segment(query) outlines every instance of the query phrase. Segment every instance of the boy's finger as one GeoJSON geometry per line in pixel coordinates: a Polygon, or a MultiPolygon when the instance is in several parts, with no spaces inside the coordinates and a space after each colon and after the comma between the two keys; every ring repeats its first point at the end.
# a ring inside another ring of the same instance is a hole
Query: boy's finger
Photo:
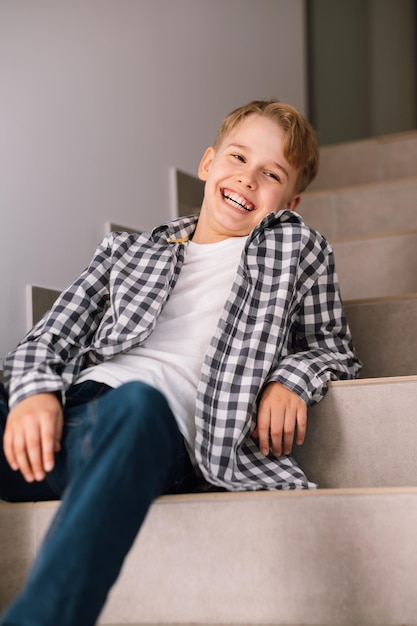
{"type": "Polygon", "coordinates": [[[302,445],[305,439],[307,427],[307,410],[303,408],[303,410],[299,410],[297,416],[297,431],[296,442],[298,445],[302,445]]]}
{"type": "Polygon", "coordinates": [[[6,426],[6,429],[4,437],[4,450],[6,458],[11,468],[15,471],[20,470],[25,479],[29,482],[32,482],[34,478],[28,457],[26,453],[26,445],[23,432],[18,429],[6,426]]]}
{"type": "Polygon", "coordinates": [[[20,451],[18,457],[20,461],[19,467],[28,481],[30,476],[32,480],[42,481],[45,476],[43,465],[41,435],[39,427],[35,422],[26,428],[25,432],[24,447],[20,451]],[[25,458],[27,458],[30,470],[27,473],[25,461],[25,458]]]}
{"type": "Polygon", "coordinates": [[[63,421],[64,423],[62,410],[61,408],[57,416],[55,427],[55,447],[54,445],[55,452],[58,452],[61,448],[61,443],[63,431],[63,421]]]}
{"type": "Polygon", "coordinates": [[[259,447],[262,453],[266,456],[269,454],[270,448],[270,430],[271,416],[270,411],[267,407],[260,408],[258,414],[257,429],[256,427],[259,443],[259,447]]]}
{"type": "Polygon", "coordinates": [[[50,418],[41,422],[41,439],[42,461],[42,467],[43,473],[51,471],[54,466],[54,455],[56,448],[57,439],[56,438],[56,427],[55,420],[50,418]]]}
{"type": "Polygon", "coordinates": [[[283,451],[283,445],[284,429],[286,418],[287,420],[286,413],[284,407],[276,406],[272,415],[271,422],[270,431],[271,445],[273,454],[278,457],[282,455],[283,451]]]}
{"type": "Polygon", "coordinates": [[[294,440],[295,428],[295,419],[292,415],[288,420],[287,418],[284,426],[283,441],[283,453],[287,455],[291,454],[292,449],[294,440]]]}
{"type": "Polygon", "coordinates": [[[23,449],[16,453],[17,467],[26,481],[30,483],[34,481],[34,474],[31,467],[26,451],[23,449]]]}
{"type": "Polygon", "coordinates": [[[6,426],[6,430],[3,439],[3,448],[6,459],[12,470],[17,471],[19,468],[17,460],[15,455],[13,443],[13,435],[10,429],[9,430],[6,426]]]}
{"type": "Polygon", "coordinates": [[[278,457],[282,455],[283,445],[283,433],[282,428],[278,429],[271,429],[271,437],[270,435],[271,442],[271,446],[273,454],[278,457]]]}

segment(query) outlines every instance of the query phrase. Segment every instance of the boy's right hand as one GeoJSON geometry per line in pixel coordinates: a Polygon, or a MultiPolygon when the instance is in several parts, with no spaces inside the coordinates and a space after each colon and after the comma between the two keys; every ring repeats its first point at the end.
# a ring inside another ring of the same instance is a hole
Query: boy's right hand
{"type": "Polygon", "coordinates": [[[13,470],[20,470],[26,482],[41,481],[45,478],[46,473],[52,470],[54,466],[54,453],[59,451],[63,425],[63,414],[61,404],[54,393],[40,393],[29,397],[17,404],[8,414],[3,442],[6,459],[13,470]]]}

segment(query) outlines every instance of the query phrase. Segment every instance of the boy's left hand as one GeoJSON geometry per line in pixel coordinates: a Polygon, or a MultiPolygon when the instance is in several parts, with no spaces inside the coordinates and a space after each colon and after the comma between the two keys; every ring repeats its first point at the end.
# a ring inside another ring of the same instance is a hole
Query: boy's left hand
{"type": "Polygon", "coordinates": [[[259,405],[257,425],[251,436],[259,440],[259,446],[262,453],[266,456],[271,452],[276,456],[287,455],[291,453],[295,435],[297,444],[301,445],[305,439],[307,420],[307,405],[297,394],[277,382],[271,382],[264,388],[259,405]]]}

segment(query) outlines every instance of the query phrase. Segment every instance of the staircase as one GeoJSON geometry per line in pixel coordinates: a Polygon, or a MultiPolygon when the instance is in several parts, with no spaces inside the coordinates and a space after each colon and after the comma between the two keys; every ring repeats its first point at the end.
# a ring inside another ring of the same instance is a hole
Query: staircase
{"type": "MultiPolygon", "coordinates": [[[[358,354],[364,364],[360,380],[332,383],[325,399],[310,410],[307,441],[295,454],[308,476],[321,487],[315,492],[207,494],[162,497],[153,506],[100,619],[100,625],[147,625],[336,626],[417,626],[417,244],[417,132],[323,148],[320,175],[302,201],[300,211],[308,223],[322,232],[334,247],[342,294],[358,354]]],[[[10,505],[0,504],[0,556],[1,561],[0,608],[17,593],[57,505],[53,503],[10,505]]]]}

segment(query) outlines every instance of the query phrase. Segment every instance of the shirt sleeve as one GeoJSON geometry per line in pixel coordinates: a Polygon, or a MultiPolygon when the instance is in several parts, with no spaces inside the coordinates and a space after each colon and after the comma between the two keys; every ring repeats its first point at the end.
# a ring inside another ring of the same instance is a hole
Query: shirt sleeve
{"type": "Polygon", "coordinates": [[[329,251],[327,260],[313,285],[303,297],[297,318],[293,328],[293,353],[283,357],[275,368],[271,371],[266,383],[274,381],[279,382],[296,393],[308,404],[315,404],[327,393],[327,383],[331,380],[356,379],[362,366],[355,354],[351,335],[343,309],[335,266],[333,252],[329,251]]]}
{"type": "Polygon", "coordinates": [[[9,404],[10,408],[25,398],[36,393],[51,392],[60,392],[64,400],[65,388],[69,385],[81,368],[83,354],[87,352],[91,338],[95,333],[108,306],[109,296],[109,277],[111,265],[112,235],[104,238],[98,247],[90,264],[76,280],[62,292],[52,307],[5,359],[4,383],[9,395],[9,404]]]}

